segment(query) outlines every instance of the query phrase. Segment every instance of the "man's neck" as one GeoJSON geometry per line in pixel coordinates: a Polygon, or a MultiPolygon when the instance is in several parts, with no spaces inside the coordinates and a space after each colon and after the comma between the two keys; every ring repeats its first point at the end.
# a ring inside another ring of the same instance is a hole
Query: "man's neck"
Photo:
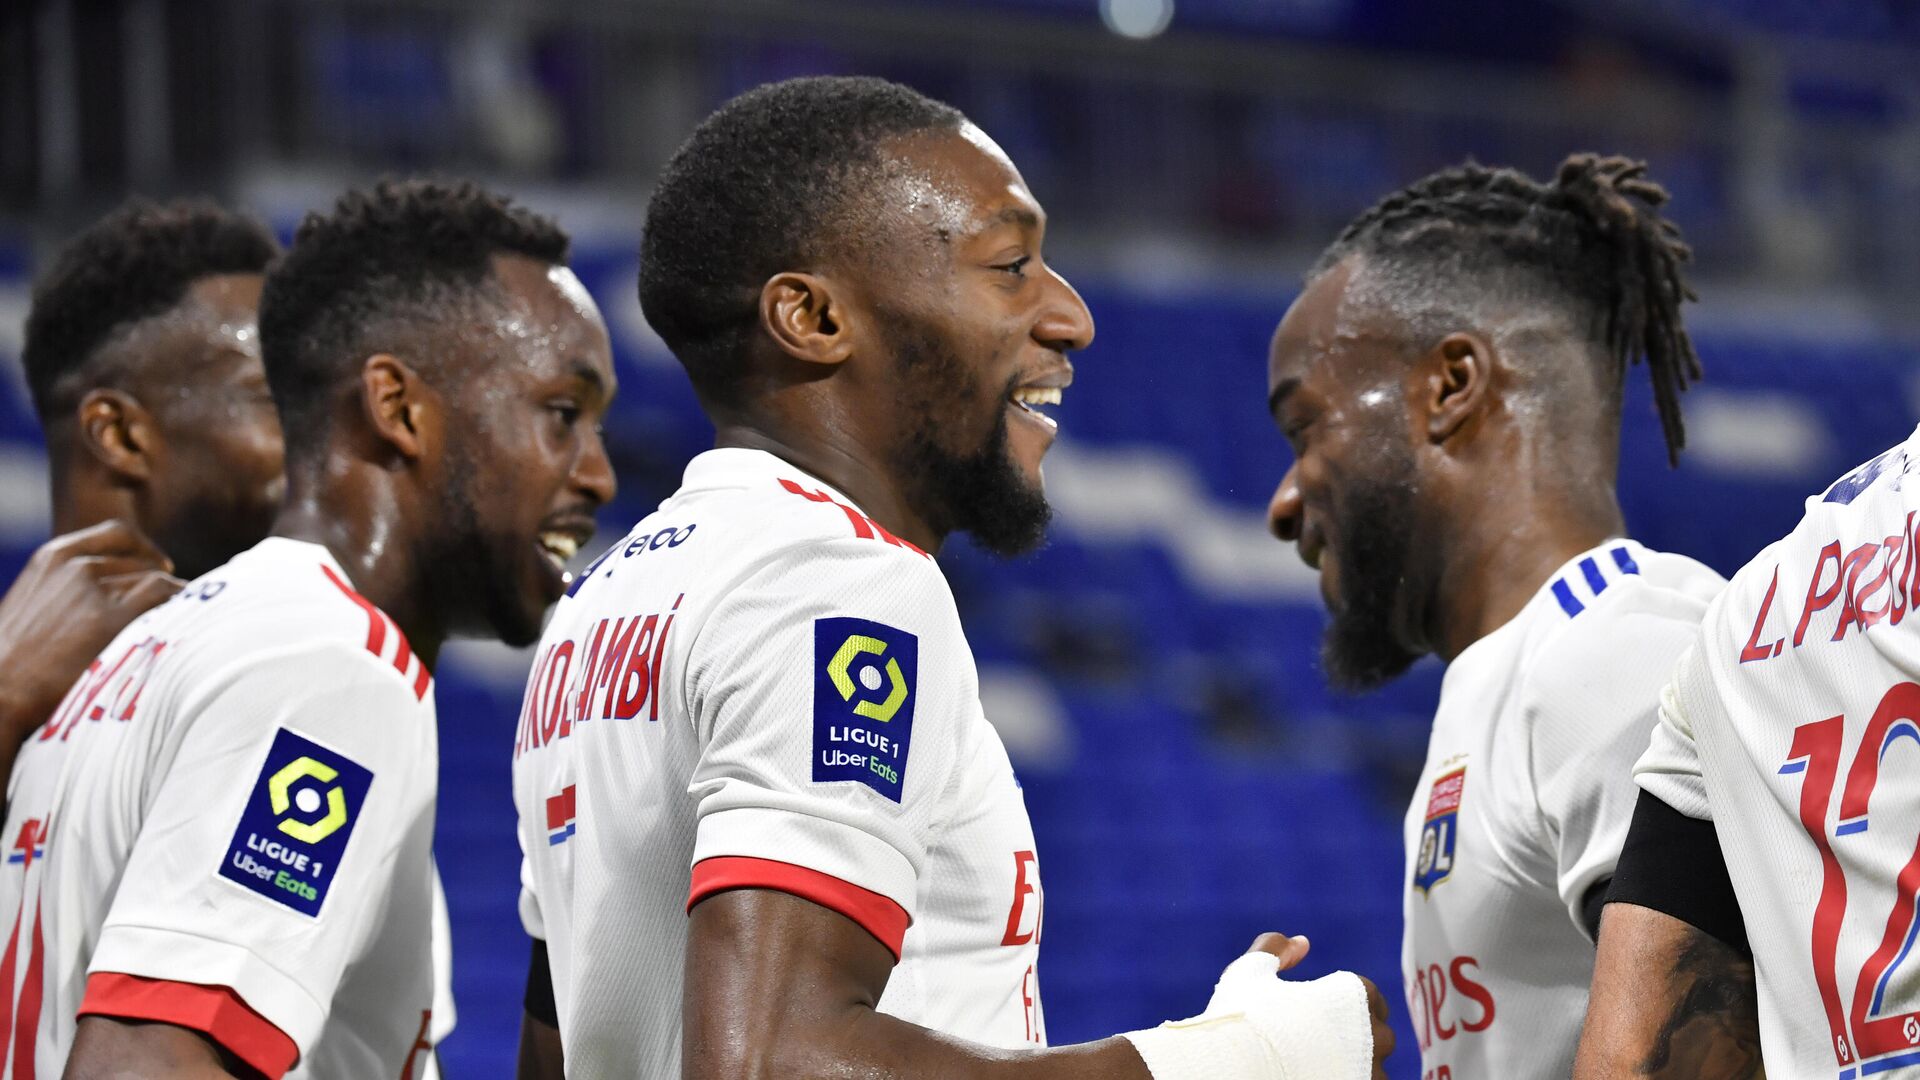
{"type": "Polygon", "coordinates": [[[85,477],[55,468],[50,482],[52,530],[55,535],[63,535],[111,520],[122,520],[135,525],[139,524],[134,494],[131,489],[112,485],[105,478],[85,477]]]}
{"type": "Polygon", "coordinates": [[[883,470],[875,455],[851,437],[836,434],[826,437],[797,437],[776,432],[770,426],[743,421],[717,421],[715,448],[740,448],[766,451],[838,489],[887,530],[929,552],[937,552],[944,538],[909,507],[900,484],[883,470]]]}
{"type": "Polygon", "coordinates": [[[1435,652],[1449,663],[1474,643],[1513,620],[1564,563],[1611,538],[1624,535],[1624,521],[1609,491],[1603,505],[1589,498],[1584,505],[1554,505],[1544,499],[1502,503],[1496,513],[1472,513],[1455,516],[1461,533],[1443,547],[1449,553],[1440,567],[1433,612],[1427,621],[1435,652]]]}
{"type": "Polygon", "coordinates": [[[314,543],[326,548],[347,575],[356,592],[387,614],[398,626],[412,649],[431,671],[446,636],[443,622],[433,610],[416,563],[412,538],[406,531],[407,522],[391,489],[381,484],[354,484],[350,478],[338,478],[318,491],[292,489],[274,525],[272,535],[314,543]]]}

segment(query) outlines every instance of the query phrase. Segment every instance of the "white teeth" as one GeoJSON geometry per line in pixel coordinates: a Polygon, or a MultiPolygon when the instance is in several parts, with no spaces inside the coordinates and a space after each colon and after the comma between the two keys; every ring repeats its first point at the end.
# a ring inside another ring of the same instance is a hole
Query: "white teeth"
{"type": "Polygon", "coordinates": [[[579,544],[577,539],[568,534],[553,532],[541,533],[540,540],[541,546],[558,564],[563,566],[577,554],[579,544]]]}
{"type": "Polygon", "coordinates": [[[1014,401],[1026,405],[1060,404],[1062,400],[1062,392],[1060,388],[1020,387],[1014,390],[1011,396],[1014,401]]]}

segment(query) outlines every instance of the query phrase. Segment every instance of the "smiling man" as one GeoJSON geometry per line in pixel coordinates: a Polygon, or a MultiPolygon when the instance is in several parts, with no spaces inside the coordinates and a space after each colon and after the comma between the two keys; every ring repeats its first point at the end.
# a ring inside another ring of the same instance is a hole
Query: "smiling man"
{"type": "Polygon", "coordinates": [[[266,282],[259,309],[263,359],[285,437],[287,498],[268,538],[205,574],[115,638],[24,752],[6,827],[23,864],[0,981],[19,988],[7,1048],[9,1077],[67,1068],[65,1076],[419,1077],[430,1053],[433,989],[431,857],[438,744],[430,676],[443,641],[458,633],[529,644],[564,585],[561,562],[585,537],[614,484],[596,426],[614,386],[608,341],[600,316],[564,262],[568,238],[554,225],[471,185],[407,182],[346,195],[331,214],[310,216],[266,282]]]}
{"type": "Polygon", "coordinates": [[[1512,170],[1468,165],[1442,171],[1388,197],[1352,223],[1323,256],[1272,340],[1268,402],[1295,455],[1270,504],[1272,530],[1318,569],[1331,620],[1322,657],[1330,680],[1351,689],[1379,686],[1430,652],[1448,661],[1423,772],[1406,817],[1403,974],[1427,1078],[1559,1077],[1570,1074],[1593,965],[1598,918],[1637,797],[1631,767],[1653,734],[1661,684],[1722,581],[1706,566],[1629,541],[1614,489],[1626,368],[1645,357],[1672,460],[1683,444],[1678,392],[1701,373],[1680,319],[1687,249],[1658,210],[1667,196],[1627,159],[1575,155],[1544,185],[1512,170]]]}
{"type": "Polygon", "coordinates": [[[570,1076],[705,1077],[1368,1077],[1392,1039],[1369,1015],[1369,987],[1352,974],[1293,984],[1272,977],[1306,945],[1271,934],[1223,977],[1207,1021],[1048,1051],[1036,964],[1044,903],[1034,838],[1005,748],[981,712],[975,669],[946,583],[930,555],[956,530],[1001,553],[1035,545],[1048,519],[1040,468],[1056,426],[1037,406],[1058,402],[1094,329],[1086,306],[1041,256],[1046,217],[1005,153],[955,110],[883,80],[825,78],[763,86],[723,106],[674,155],[649,206],[639,291],[646,315],[684,365],[717,432],[716,447],[689,464],[682,488],[583,573],[545,633],[524,706],[514,770],[524,861],[523,918],[536,940],[520,1075],[545,1077],[570,1076]]]}

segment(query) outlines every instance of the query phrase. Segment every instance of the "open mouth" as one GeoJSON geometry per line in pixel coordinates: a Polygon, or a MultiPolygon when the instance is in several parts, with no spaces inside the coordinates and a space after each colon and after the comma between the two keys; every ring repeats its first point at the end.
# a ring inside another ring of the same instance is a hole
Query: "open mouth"
{"type": "Polygon", "coordinates": [[[580,549],[592,536],[592,526],[580,524],[565,526],[551,526],[538,533],[537,545],[543,557],[563,582],[570,582],[571,576],[565,569],[578,553],[580,549]]]}
{"type": "Polygon", "coordinates": [[[1057,431],[1058,423],[1055,418],[1041,410],[1040,406],[1058,406],[1062,401],[1064,388],[1072,382],[1072,368],[1054,370],[1014,387],[1009,394],[1009,403],[1021,414],[1045,425],[1049,431],[1057,431]]]}

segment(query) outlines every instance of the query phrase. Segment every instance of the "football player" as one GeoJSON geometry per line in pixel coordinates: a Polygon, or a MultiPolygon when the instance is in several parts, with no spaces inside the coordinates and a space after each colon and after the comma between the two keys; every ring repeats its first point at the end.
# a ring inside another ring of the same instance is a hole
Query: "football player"
{"type": "Polygon", "coordinates": [[[1305,945],[1273,934],[1229,969],[1205,1015],[1187,1023],[1049,1051],[1036,967],[1044,904],[1041,868],[1018,783],[1001,742],[981,711],[975,667],[935,551],[956,530],[995,552],[1030,548],[1048,520],[1039,467],[1057,427],[1044,408],[1059,402],[1094,325],[1078,295],[1043,259],[1046,215],[1002,149],[954,109],[880,79],[819,77],[760,87],[722,106],[675,154],[654,193],[644,233],[640,293],[645,314],[685,366],[718,439],[689,465],[681,488],[583,573],[544,635],[526,698],[513,775],[525,859],[523,917],[536,940],[521,1075],[568,1075],[667,1078],[769,1076],[1142,1078],[1375,1077],[1392,1041],[1356,975],[1288,983],[1272,976],[1305,945]]]}
{"type": "Polygon", "coordinates": [[[55,532],[0,602],[0,788],[21,742],[46,719],[83,669],[128,621],[170,595],[181,583],[167,571],[194,577],[264,537],[281,492],[281,437],[259,358],[257,307],[263,275],[279,246],[258,221],[202,200],[160,204],[134,198],[78,235],[62,249],[34,285],[21,358],[47,447],[55,532]]]}
{"type": "Polygon", "coordinates": [[[433,990],[431,841],[438,762],[430,673],[447,636],[468,633],[528,644],[564,583],[562,563],[592,531],[592,511],[612,495],[613,478],[595,425],[614,387],[607,336],[598,312],[564,262],[568,239],[554,224],[467,183],[391,182],[343,197],[331,214],[310,216],[266,282],[259,307],[262,356],[285,438],[287,498],[268,538],[200,577],[118,636],[25,750],[6,829],[25,865],[1,976],[24,970],[16,1008],[3,1019],[15,1078],[67,1061],[67,1075],[418,1077],[430,1052],[433,990]]]}
{"type": "Polygon", "coordinates": [[[1577,1076],[1702,1078],[1902,1075],[1920,1063],[1920,993],[1911,962],[1920,871],[1920,807],[1910,773],[1920,738],[1920,643],[1903,623],[1920,601],[1915,522],[1920,509],[1920,430],[1807,500],[1801,524],[1748,562],[1714,603],[1668,681],[1652,741],[1634,771],[1641,791],[1605,913],[1577,1076]]]}
{"type": "Polygon", "coordinates": [[[1661,683],[1722,581],[1702,564],[1631,541],[1615,494],[1622,398],[1630,364],[1645,359],[1673,460],[1683,444],[1678,392],[1701,373],[1681,321],[1687,250],[1659,209],[1666,197],[1637,162],[1578,154],[1544,184],[1512,170],[1468,165],[1441,171],[1391,195],[1352,222],[1321,257],[1272,340],[1268,406],[1296,456],[1269,507],[1272,530],[1318,569],[1330,619],[1322,656],[1329,679],[1346,688],[1376,687],[1430,652],[1448,662],[1423,771],[1405,819],[1403,976],[1426,1078],[1566,1076],[1572,1066],[1591,971],[1599,911],[1634,805],[1631,764],[1648,743],[1661,683]]]}

